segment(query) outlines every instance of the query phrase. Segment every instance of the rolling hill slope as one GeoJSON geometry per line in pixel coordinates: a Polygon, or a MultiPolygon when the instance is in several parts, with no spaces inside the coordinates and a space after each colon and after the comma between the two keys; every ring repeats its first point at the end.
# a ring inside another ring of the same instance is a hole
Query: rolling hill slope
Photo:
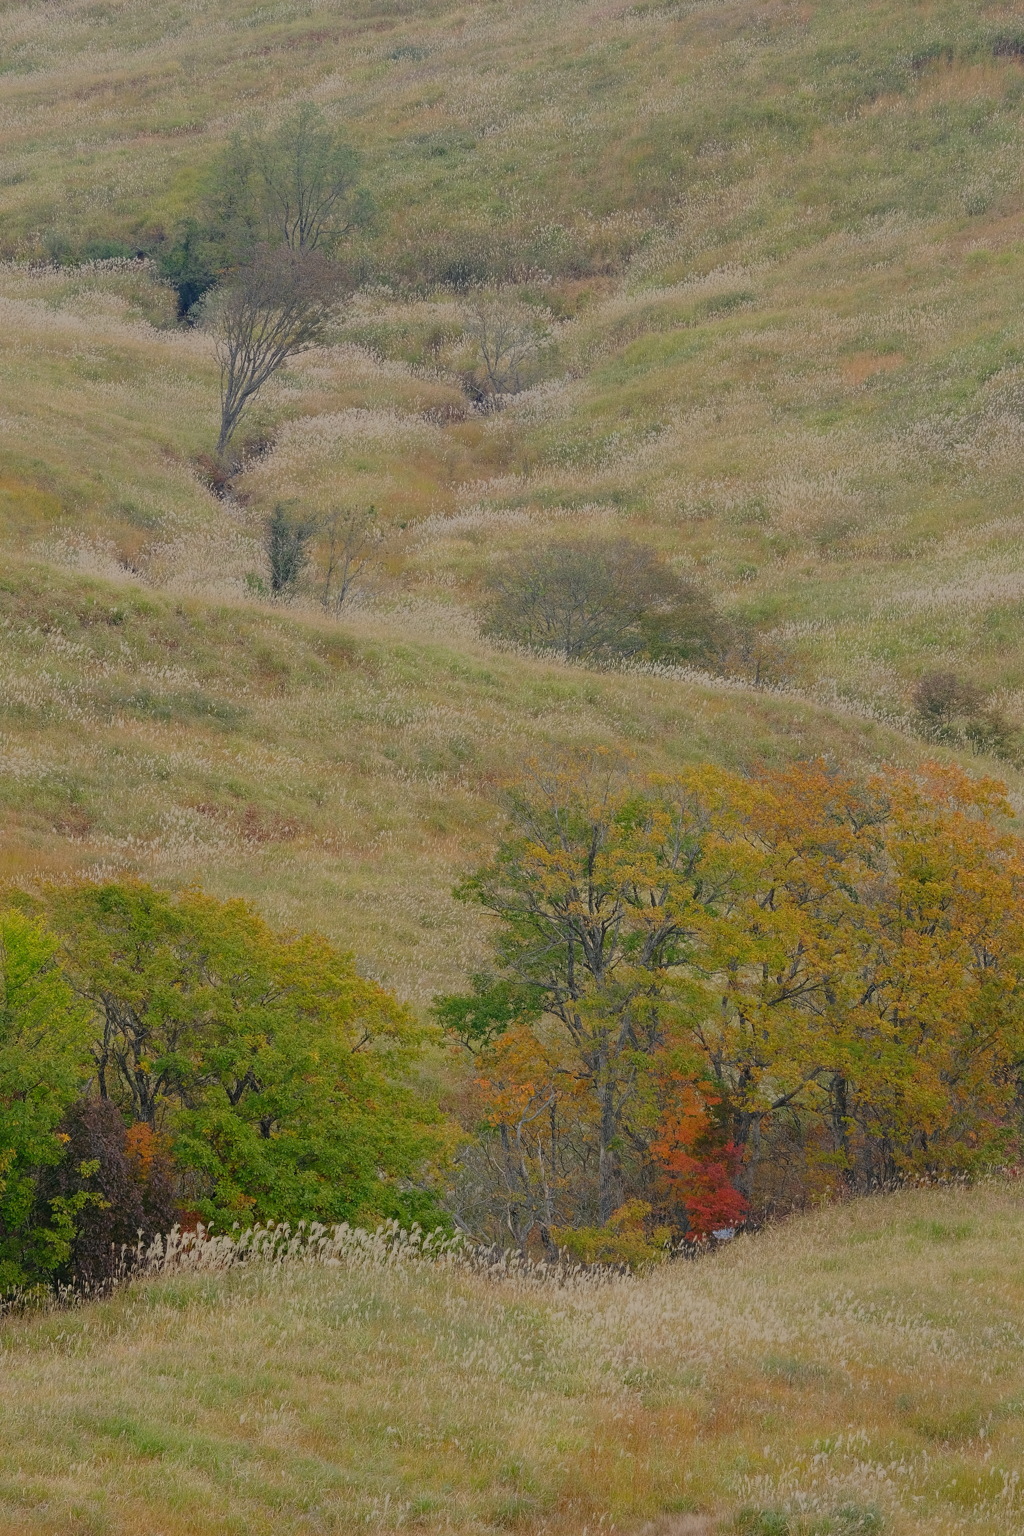
{"type": "Polygon", "coordinates": [[[11,262],[0,275],[5,347],[0,383],[4,646],[3,759],[10,874],[121,868],[253,895],[275,920],[324,923],[405,994],[421,1001],[474,963],[476,932],[445,892],[493,835],[500,781],[527,750],[602,743],[666,763],[707,755],[739,764],[824,751],[855,762],[912,761],[933,748],[913,734],[910,693],[923,671],[951,670],[978,686],[1015,732],[1002,760],[967,759],[1018,784],[1024,705],[1022,634],[1020,230],[1024,36],[1012,9],[977,5],[596,4],[449,4],[436,0],[309,0],[284,5],[57,1],[0,10],[0,233],[11,262]],[[362,284],[333,344],[298,359],[265,396],[248,429],[268,443],[218,501],[195,466],[214,438],[218,382],[209,338],[180,324],[154,265],[228,134],[255,114],[270,120],[311,98],[360,145],[377,214],[349,252],[362,284]],[[783,655],[777,693],[712,679],[600,674],[494,651],[475,636],[474,607],[489,566],[504,552],[571,530],[628,534],[651,541],[783,655]],[[339,624],[320,615],[312,587],[290,607],[261,601],[262,521],[278,499],[318,511],[375,503],[387,536],[369,593],[339,624]],[[510,286],[547,330],[530,387],[501,411],[480,415],[465,394],[466,306],[477,283],[510,286]]]}
{"type": "MultiPolygon", "coordinates": [[[[452,900],[451,885],[494,845],[504,786],[528,757],[599,748],[656,769],[711,759],[742,769],[821,754],[852,767],[952,758],[1024,788],[1024,317],[1024,19],[1014,6],[954,0],[122,0],[5,0],[0,5],[0,821],[5,882],[134,871],[162,885],[249,896],[274,924],[321,928],[423,1013],[436,991],[460,986],[484,956],[479,915],[452,900]],[[360,147],[376,215],[345,252],[358,289],[329,343],[294,360],[251,413],[247,455],[223,497],[209,485],[219,380],[210,336],[180,321],[159,263],[231,133],[254,118],[272,123],[311,100],[360,147]],[[765,644],[771,676],[591,669],[491,645],[478,634],[476,606],[495,560],[565,533],[646,540],[765,644]],[[359,600],[332,616],[319,605],[315,570],[290,602],[266,598],[264,521],[278,501],[316,514],[375,505],[383,538],[359,600]],[[490,412],[473,402],[471,307],[481,289],[511,296],[544,334],[524,389],[490,412]],[[998,754],[926,740],[911,710],[915,683],[930,671],[954,673],[1007,722],[998,754]]],[[[918,1191],[842,1207],[642,1280],[556,1290],[434,1269],[290,1269],[163,1277],[79,1311],[5,1321],[0,1533],[127,1533],[636,1530],[653,1521],[652,1536],[1013,1536],[1021,1516],[1020,1200],[1010,1184],[968,1192],[918,1191]]]]}

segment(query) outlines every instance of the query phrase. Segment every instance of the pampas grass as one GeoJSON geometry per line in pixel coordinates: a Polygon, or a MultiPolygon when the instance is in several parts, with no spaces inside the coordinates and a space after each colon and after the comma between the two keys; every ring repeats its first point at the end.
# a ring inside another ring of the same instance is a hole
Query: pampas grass
{"type": "Polygon", "coordinates": [[[0,1323],[5,1396],[0,1428],[0,1528],[7,1532],[160,1531],[163,1535],[417,1529],[436,1533],[638,1531],[654,1521],[662,1532],[784,1531],[835,1536],[1017,1536],[1024,1528],[1019,1476],[1024,1368],[1019,1255],[1024,1215],[1016,1184],[997,1181],[972,1189],[918,1190],[853,1202],[735,1242],[708,1259],[667,1263],[648,1276],[609,1276],[476,1261],[458,1245],[396,1231],[308,1230],[174,1239],[153,1268],[106,1300],[0,1323]]]}

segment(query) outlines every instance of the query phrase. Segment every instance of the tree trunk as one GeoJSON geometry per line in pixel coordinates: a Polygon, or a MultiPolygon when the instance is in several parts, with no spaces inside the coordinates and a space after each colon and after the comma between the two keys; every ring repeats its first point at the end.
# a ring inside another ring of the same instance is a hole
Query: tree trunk
{"type": "Polygon", "coordinates": [[[619,1177],[618,1160],[612,1145],[616,1134],[616,1118],[614,1108],[614,1090],[611,1084],[606,1083],[601,1090],[600,1138],[599,1145],[599,1220],[602,1225],[608,1222],[621,1202],[619,1198],[619,1177]]]}

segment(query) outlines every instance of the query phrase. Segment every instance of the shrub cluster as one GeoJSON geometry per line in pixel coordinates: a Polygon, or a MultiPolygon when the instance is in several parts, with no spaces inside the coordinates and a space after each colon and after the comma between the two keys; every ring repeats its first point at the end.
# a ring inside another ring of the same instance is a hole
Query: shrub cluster
{"type": "Polygon", "coordinates": [[[605,661],[636,658],[680,664],[714,656],[724,637],[725,625],[706,595],[693,581],[679,575],[654,549],[628,538],[608,539],[590,537],[574,540],[558,540],[508,556],[489,574],[482,626],[486,634],[553,651],[568,660],[605,661]]]}
{"type": "Polygon", "coordinates": [[[117,1269],[122,1246],[167,1230],[177,1220],[202,1220],[220,1228],[286,1220],[436,1222],[436,1204],[420,1175],[439,1145],[436,1116],[399,1082],[418,1039],[404,1008],[318,935],[277,934],[241,901],[222,903],[192,890],[174,899],[140,883],[68,887],[49,893],[36,912],[12,905],[0,917],[0,1292],[45,1283],[100,1285],[117,1269]]]}
{"type": "Polygon", "coordinates": [[[920,733],[928,739],[1012,759],[1019,746],[1015,731],[1001,709],[973,682],[946,669],[925,671],[916,682],[912,698],[915,722],[920,733]]]}
{"type": "Polygon", "coordinates": [[[719,611],[704,588],[692,578],[682,575],[654,548],[630,538],[587,537],[557,539],[506,555],[488,574],[480,612],[482,633],[599,666],[631,660],[678,666],[691,665],[749,679],[755,686],[776,685],[788,672],[788,657],[773,637],[719,611]]]}

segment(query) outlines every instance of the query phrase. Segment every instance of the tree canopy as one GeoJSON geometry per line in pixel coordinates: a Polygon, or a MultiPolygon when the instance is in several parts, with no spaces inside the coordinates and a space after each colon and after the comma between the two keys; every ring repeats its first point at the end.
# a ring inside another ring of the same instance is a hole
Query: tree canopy
{"type": "Polygon", "coordinates": [[[512,798],[510,829],[494,860],[460,888],[494,916],[494,969],[465,1000],[441,999],[437,1014],[453,1035],[475,1049],[484,1138],[465,1187],[484,1216],[521,1239],[532,1228],[609,1222],[625,1200],[642,1198],[672,1209],[691,1232],[733,1223],[752,1202],[762,1210],[816,1190],[869,1190],[901,1177],[970,1171],[1004,1158],[1015,1142],[1024,1048],[1024,860],[1019,841],[998,824],[1007,811],[1000,786],[937,767],[921,778],[891,773],[861,780],[819,762],[747,779],[709,766],[662,778],[622,777],[606,770],[540,773],[512,798]]]}
{"type": "Polygon", "coordinates": [[[62,886],[46,893],[35,912],[0,908],[0,1292],[50,1279],[100,1283],[116,1269],[116,1246],[167,1228],[179,1217],[224,1227],[274,1221],[440,1221],[436,1171],[450,1135],[435,1106],[407,1085],[408,1072],[422,1044],[422,1030],[390,993],[359,974],[351,958],[315,934],[276,933],[243,901],[220,902],[193,889],[172,897],[137,881],[62,886]]]}
{"type": "Polygon", "coordinates": [[[361,159],[338,126],[331,124],[320,109],[307,101],[273,128],[251,124],[235,132],[209,168],[194,213],[185,219],[159,258],[162,272],[177,290],[180,315],[185,318],[217,283],[251,263],[260,249],[282,247],[296,254],[335,256],[345,236],[370,218],[370,201],[360,183],[361,159]]]}
{"type": "Polygon", "coordinates": [[[317,935],[276,934],[242,901],[221,903],[194,890],[173,899],[144,885],[111,884],[56,894],[51,915],[61,937],[68,974],[98,1021],[93,1045],[97,1091],[118,1104],[129,1118],[173,1137],[176,1161],[188,1174],[189,1204],[207,1220],[359,1219],[413,1213],[430,1203],[400,1185],[438,1146],[436,1119],[399,1082],[419,1037],[410,1015],[377,984],[360,976],[351,960],[317,935]]]}

